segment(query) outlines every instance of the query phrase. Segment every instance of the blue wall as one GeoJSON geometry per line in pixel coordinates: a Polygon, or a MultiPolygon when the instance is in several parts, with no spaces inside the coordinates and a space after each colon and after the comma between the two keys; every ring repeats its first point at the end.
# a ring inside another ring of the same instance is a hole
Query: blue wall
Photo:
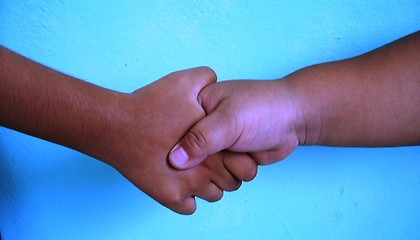
{"type": "MultiPolygon", "coordinates": [[[[302,147],[286,160],[277,164],[261,168],[256,179],[216,203],[200,201],[197,212],[191,216],[180,216],[162,207],[133,186],[109,166],[71,150],[0,127],[0,230],[4,240],[15,239],[270,239],[420,239],[420,147],[373,149],[302,147]]],[[[14,0],[0,0],[0,44],[51,67],[101,86],[127,92],[147,84],[172,71],[207,64],[217,72],[220,80],[242,78],[272,79],[280,77],[306,65],[349,57],[365,52],[420,29],[420,4],[419,0],[329,1],[320,0],[248,1],[125,1],[95,0],[90,1],[14,0]]]]}

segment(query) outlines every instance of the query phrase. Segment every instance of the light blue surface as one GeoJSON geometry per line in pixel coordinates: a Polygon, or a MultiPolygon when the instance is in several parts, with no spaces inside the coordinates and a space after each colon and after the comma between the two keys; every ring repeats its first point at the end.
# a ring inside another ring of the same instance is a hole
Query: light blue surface
{"type": "MultiPolygon", "coordinates": [[[[420,239],[420,147],[372,149],[301,147],[289,159],[274,165],[260,168],[258,177],[252,182],[246,183],[237,192],[227,193],[221,201],[214,203],[199,201],[198,211],[192,216],[178,215],[161,206],[137,189],[110,167],[72,150],[5,129],[0,127],[0,229],[3,240],[36,239],[284,239],[420,239]]],[[[5,46],[46,65],[96,84],[116,90],[128,92],[145,85],[172,71],[207,64],[217,72],[220,80],[242,78],[278,78],[306,65],[350,57],[365,52],[420,29],[420,4],[419,0],[377,1],[291,1],[102,1],[0,0],[0,43],[5,46]]]]}

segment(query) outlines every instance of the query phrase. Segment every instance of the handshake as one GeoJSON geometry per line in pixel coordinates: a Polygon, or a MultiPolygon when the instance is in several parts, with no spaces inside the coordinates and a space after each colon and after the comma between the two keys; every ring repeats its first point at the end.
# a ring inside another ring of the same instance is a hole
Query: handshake
{"type": "Polygon", "coordinates": [[[221,199],[224,191],[232,191],[238,189],[243,181],[251,181],[257,174],[257,164],[266,164],[286,157],[298,144],[295,128],[296,113],[285,81],[231,81],[216,83],[216,74],[208,67],[199,67],[172,73],[130,94],[116,94],[111,124],[114,128],[104,130],[103,135],[106,145],[100,149],[108,149],[107,153],[85,152],[113,166],[136,186],[160,203],[178,213],[185,214],[192,214],[196,208],[195,196],[211,202],[221,199]],[[281,119],[272,118],[273,113],[281,115],[281,119]]]}
{"type": "Polygon", "coordinates": [[[0,125],[77,150],[101,160],[115,168],[136,186],[161,204],[181,214],[192,214],[196,208],[195,196],[211,202],[221,199],[224,191],[238,190],[242,181],[251,181],[256,175],[258,165],[270,164],[285,158],[299,145],[358,146],[368,147],[414,145],[420,145],[420,72],[419,68],[420,44],[420,32],[416,32],[392,43],[354,58],[311,66],[297,71],[279,80],[243,80],[216,82],[216,75],[210,68],[202,67],[174,72],[130,94],[120,93],[85,82],[45,67],[0,46],[0,125]]]}
{"type": "Polygon", "coordinates": [[[216,83],[216,75],[209,67],[201,67],[175,72],[129,94],[109,90],[72,77],[43,66],[0,46],[0,121],[0,125],[71,148],[98,159],[112,166],[136,186],[157,201],[175,212],[183,214],[192,214],[196,208],[195,196],[211,202],[221,199],[224,191],[232,191],[238,189],[243,181],[251,181],[256,175],[258,164],[267,164],[286,157],[299,143],[296,134],[297,114],[289,92],[288,81],[231,81],[216,83]]]}

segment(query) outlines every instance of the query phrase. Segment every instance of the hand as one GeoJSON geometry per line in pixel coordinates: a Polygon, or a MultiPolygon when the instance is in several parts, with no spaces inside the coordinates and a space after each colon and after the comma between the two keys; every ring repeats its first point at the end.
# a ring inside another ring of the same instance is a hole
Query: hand
{"type": "Polygon", "coordinates": [[[240,185],[242,180],[251,180],[256,175],[256,166],[252,159],[246,154],[234,154],[226,151],[209,157],[201,164],[191,169],[180,171],[172,168],[168,163],[167,158],[169,151],[188,129],[196,122],[205,116],[204,111],[197,100],[198,93],[206,85],[215,81],[215,73],[209,68],[201,67],[172,73],[155,82],[128,95],[123,95],[118,98],[119,108],[118,114],[122,121],[115,124],[115,131],[111,128],[111,133],[106,136],[109,143],[108,150],[98,157],[114,167],[140,189],[162,204],[179,213],[190,214],[196,210],[194,195],[209,201],[216,201],[221,198],[224,190],[236,190],[240,185]]]}
{"type": "Polygon", "coordinates": [[[172,165],[177,168],[184,169],[197,165],[209,155],[224,149],[237,152],[248,152],[255,161],[261,165],[273,163],[287,157],[299,144],[296,127],[298,117],[289,90],[288,82],[283,80],[270,81],[244,80],[242,81],[227,81],[209,85],[199,94],[199,99],[208,115],[194,126],[182,139],[171,153],[169,157],[172,165]]]}
{"type": "Polygon", "coordinates": [[[208,84],[215,81],[216,76],[211,69],[203,67],[172,73],[153,83],[130,94],[124,94],[100,87],[56,71],[17,54],[0,46],[0,121],[0,125],[71,148],[100,160],[116,168],[136,186],[162,204],[179,213],[192,214],[196,209],[194,195],[210,201],[215,201],[221,198],[224,190],[236,190],[240,185],[242,180],[250,180],[255,176],[257,169],[255,162],[246,154],[235,154],[227,151],[214,155],[197,167],[186,171],[179,171],[170,167],[167,158],[170,149],[195,122],[204,117],[205,113],[197,99],[198,92],[208,84]]]}

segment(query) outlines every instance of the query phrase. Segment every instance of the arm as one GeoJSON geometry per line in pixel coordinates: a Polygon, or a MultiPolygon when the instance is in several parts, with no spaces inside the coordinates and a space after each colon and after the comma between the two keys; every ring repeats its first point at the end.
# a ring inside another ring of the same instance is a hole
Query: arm
{"type": "Polygon", "coordinates": [[[170,74],[155,82],[130,94],[121,93],[102,88],[63,74],[33,62],[2,47],[0,47],[0,125],[72,148],[101,160],[117,169],[136,186],[162,204],[178,213],[189,214],[196,210],[194,195],[209,201],[216,201],[222,197],[223,190],[236,190],[240,185],[240,179],[255,177],[256,166],[246,154],[239,155],[226,152],[211,156],[209,160],[195,168],[184,171],[176,171],[167,164],[167,155],[170,149],[193,124],[205,115],[197,99],[198,92],[206,85],[215,80],[215,75],[213,71],[205,67],[186,70],[170,74]],[[237,162],[243,163],[246,168],[242,168],[237,162]]]}
{"type": "Polygon", "coordinates": [[[341,61],[313,66],[297,72],[287,77],[297,104],[300,115],[303,119],[302,131],[309,133],[301,140],[301,144],[314,144],[336,146],[360,146],[367,147],[411,145],[420,144],[420,31],[375,50],[357,57],[341,61]]]}
{"type": "Polygon", "coordinates": [[[200,94],[200,98],[206,111],[209,115],[194,126],[178,145],[187,154],[179,155],[174,150],[170,156],[171,164],[178,168],[186,168],[196,165],[207,155],[223,149],[241,152],[249,152],[258,164],[269,164],[285,158],[299,145],[360,146],[370,147],[412,145],[420,144],[420,31],[373,51],[351,59],[311,66],[295,72],[280,80],[268,81],[229,81],[209,85],[200,94]]]}
{"type": "Polygon", "coordinates": [[[96,144],[92,144],[104,139],[102,130],[109,131],[108,122],[121,116],[116,105],[119,94],[115,92],[90,84],[60,73],[33,62],[10,51],[1,46],[0,51],[0,79],[1,83],[0,94],[0,125],[66,146],[86,152],[93,152],[96,144]]]}

